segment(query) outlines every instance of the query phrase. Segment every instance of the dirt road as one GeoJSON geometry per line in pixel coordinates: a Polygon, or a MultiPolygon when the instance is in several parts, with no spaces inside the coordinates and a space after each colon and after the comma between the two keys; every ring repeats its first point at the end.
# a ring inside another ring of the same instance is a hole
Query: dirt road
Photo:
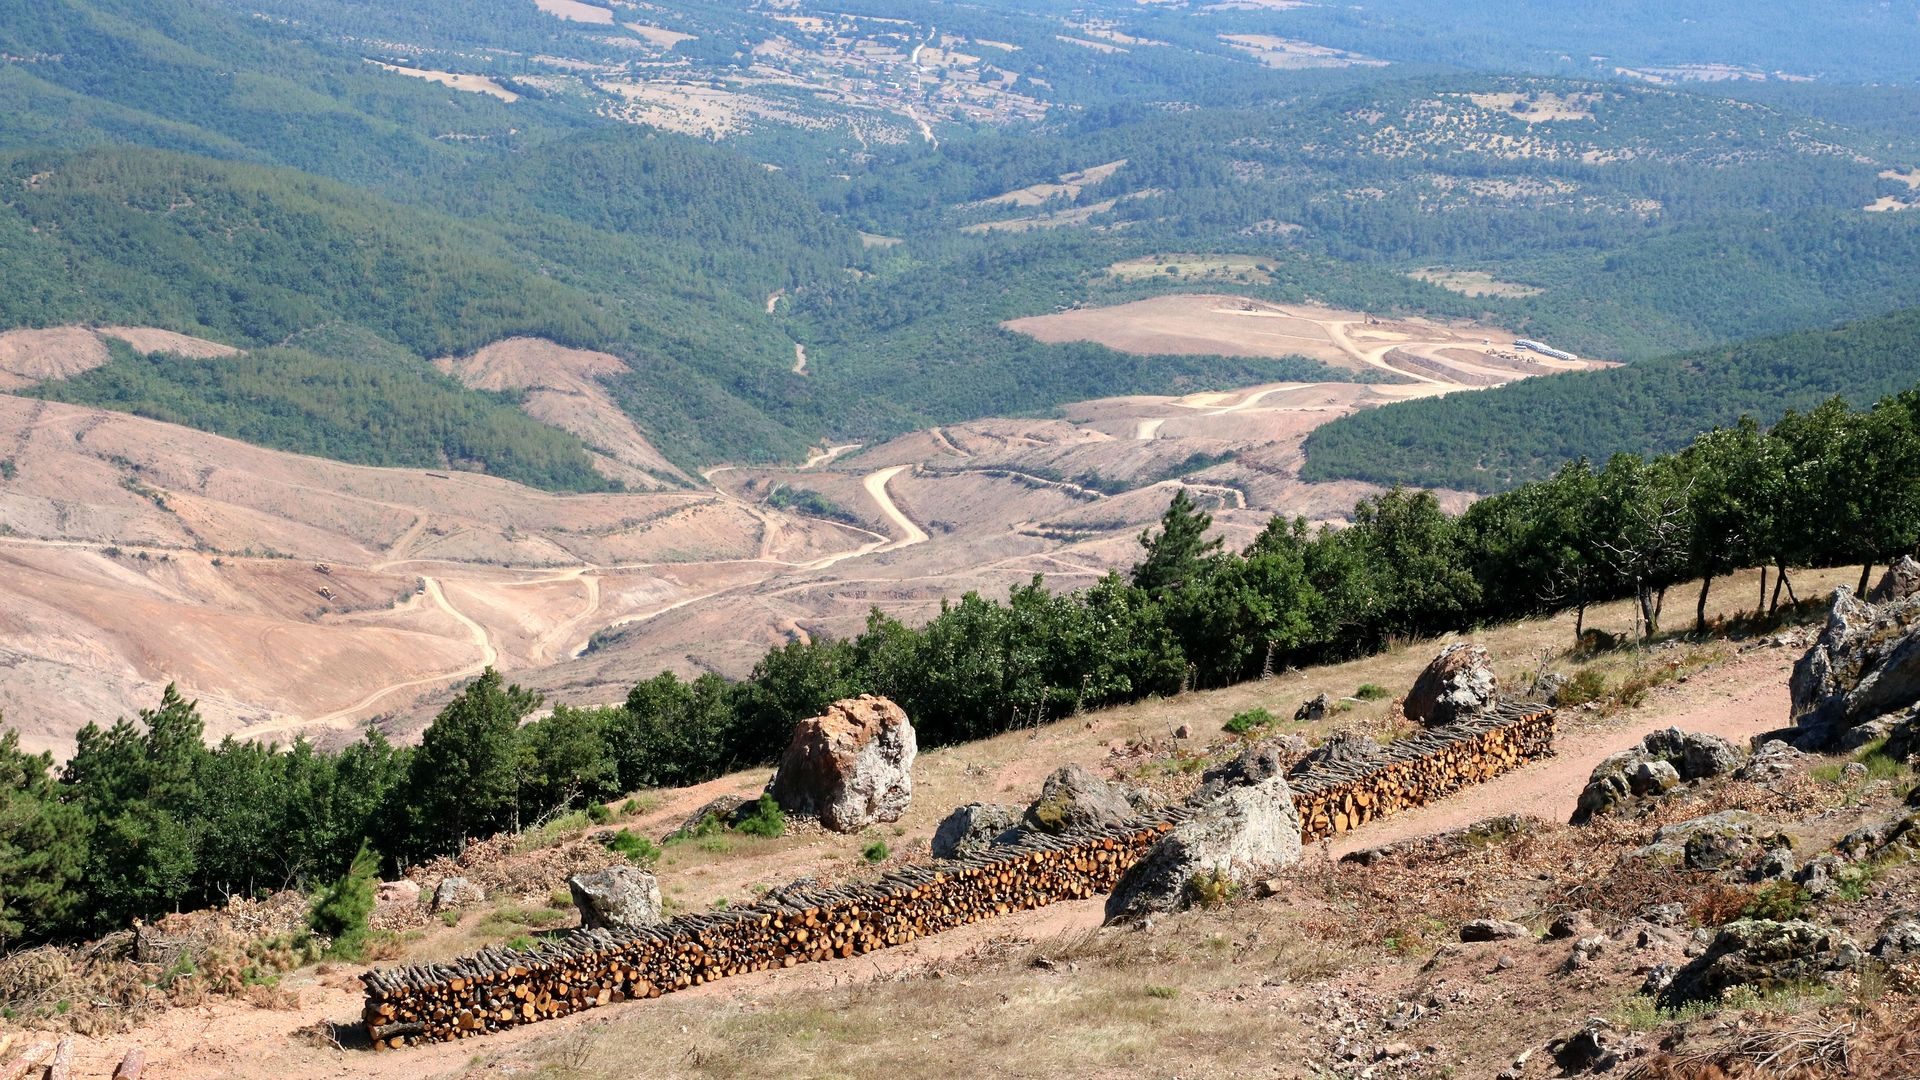
{"type": "Polygon", "coordinates": [[[1529,765],[1424,808],[1401,813],[1340,837],[1332,844],[1335,855],[1452,829],[1501,814],[1523,814],[1561,822],[1567,821],[1593,768],[1607,756],[1636,745],[1647,732],[1669,727],[1719,735],[1744,748],[1751,736],[1785,725],[1789,715],[1788,677],[1798,650],[1769,649],[1741,655],[1692,677],[1686,685],[1672,686],[1652,707],[1636,713],[1618,726],[1587,726],[1566,730],[1581,714],[1563,719],[1555,757],[1529,765]]]}

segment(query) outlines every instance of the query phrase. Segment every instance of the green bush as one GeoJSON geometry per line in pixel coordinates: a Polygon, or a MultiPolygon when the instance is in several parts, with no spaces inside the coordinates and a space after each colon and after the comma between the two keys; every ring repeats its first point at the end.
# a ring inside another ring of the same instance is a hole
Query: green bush
{"type": "Polygon", "coordinates": [[[1375,683],[1362,683],[1356,690],[1354,696],[1362,700],[1370,701],[1383,699],[1389,697],[1390,693],[1386,688],[1375,683]]]}
{"type": "Polygon", "coordinates": [[[1187,881],[1186,888],[1189,899],[1194,906],[1206,909],[1216,908],[1232,900],[1238,891],[1238,887],[1224,871],[1216,869],[1196,874],[1187,881]]]}
{"type": "Polygon", "coordinates": [[[1606,691],[1606,676],[1602,671],[1588,667],[1576,672],[1558,692],[1555,699],[1560,707],[1575,707],[1601,699],[1606,691]]]}
{"type": "Polygon", "coordinates": [[[595,802],[587,808],[587,815],[589,822],[596,825],[605,824],[612,819],[612,810],[604,803],[595,802]]]}
{"type": "Polygon", "coordinates": [[[736,831],[749,835],[767,838],[776,838],[784,834],[786,823],[784,815],[771,794],[763,794],[755,804],[753,809],[736,827],[736,831]]]}
{"type": "Polygon", "coordinates": [[[306,923],[313,932],[333,940],[329,954],[344,959],[356,959],[362,952],[368,931],[368,920],[375,906],[375,881],[380,860],[363,841],[345,874],[315,897],[309,909],[306,923]]]}
{"type": "Polygon", "coordinates": [[[1277,722],[1276,718],[1261,706],[1235,714],[1224,726],[1225,731],[1235,734],[1248,734],[1277,722]]]}
{"type": "Polygon", "coordinates": [[[864,858],[870,863],[880,863],[887,859],[890,854],[889,846],[882,840],[875,840],[864,848],[862,853],[864,858]]]}
{"type": "Polygon", "coordinates": [[[661,854],[661,849],[649,839],[625,827],[615,832],[601,834],[601,842],[611,850],[637,865],[647,865],[656,862],[661,854]]]}

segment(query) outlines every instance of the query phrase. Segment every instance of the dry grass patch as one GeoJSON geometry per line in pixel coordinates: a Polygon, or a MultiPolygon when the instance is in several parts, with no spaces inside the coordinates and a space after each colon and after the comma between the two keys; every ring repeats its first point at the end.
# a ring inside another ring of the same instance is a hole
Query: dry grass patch
{"type": "Polygon", "coordinates": [[[1499,279],[1486,271],[1452,270],[1441,268],[1422,268],[1409,272],[1408,276],[1468,297],[1486,297],[1522,298],[1540,295],[1546,291],[1542,288],[1499,279]]]}
{"type": "Polygon", "coordinates": [[[1160,276],[1191,280],[1225,281],[1265,284],[1272,280],[1270,262],[1262,257],[1239,255],[1168,254],[1143,257],[1116,262],[1108,268],[1109,275],[1122,280],[1143,280],[1160,276]]]}

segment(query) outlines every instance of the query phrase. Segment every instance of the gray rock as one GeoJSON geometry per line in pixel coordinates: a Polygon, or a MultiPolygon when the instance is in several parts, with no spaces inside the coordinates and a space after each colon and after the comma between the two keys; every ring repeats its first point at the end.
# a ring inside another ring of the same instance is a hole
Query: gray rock
{"type": "Polygon", "coordinates": [[[1304,739],[1294,735],[1282,735],[1247,748],[1232,760],[1213,766],[1202,773],[1202,786],[1218,782],[1223,788],[1258,783],[1272,776],[1282,774],[1288,765],[1308,752],[1309,746],[1304,739]]]}
{"type": "Polygon", "coordinates": [[[1884,714],[1898,711],[1920,700],[1920,595],[1876,606],[1859,600],[1844,586],[1836,589],[1829,617],[1818,638],[1795,665],[1790,683],[1792,719],[1805,733],[1796,743],[1803,749],[1821,749],[1834,744],[1847,729],[1884,714]]]}
{"type": "Polygon", "coordinates": [[[447,910],[482,902],[485,898],[484,889],[462,876],[450,876],[440,880],[434,888],[430,905],[431,912],[437,914],[447,910]]]}
{"type": "Polygon", "coordinates": [[[1659,963],[1649,970],[1638,993],[1650,997],[1657,997],[1671,986],[1677,972],[1676,967],[1670,963],[1659,963]]]}
{"type": "Polygon", "coordinates": [[[1297,863],[1301,859],[1300,822],[1286,778],[1275,775],[1256,784],[1232,788],[1166,834],[1121,879],[1106,903],[1107,922],[1137,920],[1152,913],[1183,909],[1191,903],[1190,882],[1202,874],[1219,874],[1241,888],[1297,863]]]}
{"type": "Polygon", "coordinates": [[[1296,722],[1316,722],[1325,718],[1331,710],[1331,701],[1327,693],[1321,692],[1315,697],[1303,703],[1296,711],[1294,718],[1296,722]]]}
{"type": "Polygon", "coordinates": [[[580,913],[582,927],[614,929],[637,928],[656,924],[662,921],[662,899],[657,880],[652,873],[635,867],[618,866],[591,873],[574,875],[567,880],[573,900],[580,913]]]}
{"type": "Polygon", "coordinates": [[[1886,960],[1920,955],[1920,921],[1908,919],[1894,924],[1883,934],[1873,948],[1874,955],[1886,960]]]}
{"type": "Polygon", "coordinates": [[[1780,779],[1808,757],[1788,742],[1775,740],[1763,743],[1755,751],[1752,757],[1733,774],[1736,779],[1759,783],[1766,783],[1780,779]]]}
{"type": "Polygon", "coordinates": [[[1908,599],[1920,594],[1920,562],[1910,555],[1903,555],[1891,565],[1867,595],[1869,603],[1882,604],[1908,599]]]}
{"type": "Polygon", "coordinates": [[[1039,797],[1025,810],[1025,821],[1029,827],[1042,832],[1056,834],[1085,828],[1102,827],[1131,819],[1137,814],[1124,786],[1108,782],[1078,764],[1070,764],[1057,770],[1045,779],[1039,797]]]}
{"type": "Polygon", "coordinates": [[[1557,706],[1559,695],[1569,681],[1566,675],[1554,672],[1544,672],[1539,674],[1532,680],[1528,693],[1529,699],[1557,706]]]}
{"type": "Polygon", "coordinates": [[[1729,810],[1664,826],[1656,831],[1650,844],[1634,852],[1633,857],[1677,860],[1690,869],[1719,870],[1735,865],[1761,853],[1767,846],[1759,831],[1766,823],[1754,814],[1740,810],[1729,810]]]}
{"type": "Polygon", "coordinates": [[[1498,703],[1498,680],[1486,647],[1477,644],[1459,643],[1444,648],[1423,671],[1406,697],[1402,708],[1409,719],[1428,727],[1447,725],[1486,714],[1498,703]]]}
{"type": "Polygon", "coordinates": [[[1850,753],[1860,750],[1870,744],[1890,737],[1903,718],[1894,714],[1865,721],[1840,733],[1832,745],[1832,749],[1841,753],[1850,753]]]}
{"type": "Polygon", "coordinates": [[[1707,950],[1676,973],[1672,983],[1657,996],[1660,1006],[1670,1008],[1697,1001],[1718,1001],[1726,991],[1739,986],[1751,986],[1761,991],[1807,983],[1825,982],[1829,973],[1849,968],[1860,962],[1858,947],[1836,931],[1804,920],[1782,921],[1743,919],[1722,926],[1707,950]]]}
{"type": "Polygon", "coordinates": [[[1641,917],[1651,925],[1659,927],[1675,927],[1684,924],[1688,918],[1686,906],[1676,902],[1653,905],[1642,912],[1641,917]]]}
{"type": "Polygon", "coordinates": [[[1643,739],[1642,746],[1649,753],[1674,765],[1682,778],[1689,781],[1729,775],[1746,762],[1748,755],[1733,743],[1721,737],[1705,733],[1680,731],[1677,727],[1651,732],[1643,739]]]}
{"type": "Polygon", "coordinates": [[[1727,740],[1713,735],[1670,728],[1649,733],[1639,746],[1613,754],[1596,766],[1580,796],[1571,822],[1579,825],[1599,814],[1612,813],[1640,797],[1656,798],[1672,789],[1680,781],[1692,781],[1727,775],[1742,767],[1749,755],[1727,740]]]}
{"type": "Polygon", "coordinates": [[[856,832],[875,823],[897,821],[910,805],[913,787],[911,769],[918,748],[914,728],[902,709],[886,698],[866,695],[834,702],[824,714],[798,723],[768,790],[788,813],[817,816],[823,825],[836,832],[856,832]]]}
{"type": "Polygon", "coordinates": [[[1635,764],[1628,778],[1630,791],[1637,796],[1658,796],[1679,785],[1682,781],[1679,771],[1669,762],[1663,760],[1639,761],[1635,764]]]}
{"type": "Polygon", "coordinates": [[[996,804],[973,803],[957,808],[940,823],[932,839],[932,855],[946,859],[961,858],[1016,839],[1020,833],[1021,811],[1018,807],[996,804]]]}
{"type": "Polygon", "coordinates": [[[1383,756],[1384,750],[1373,739],[1353,731],[1341,730],[1331,734],[1320,744],[1295,763],[1289,771],[1290,776],[1299,776],[1325,766],[1339,766],[1363,768],[1383,756]]]}
{"type": "Polygon", "coordinates": [[[1629,1044],[1614,1032],[1611,1024],[1597,1016],[1586,1021],[1581,1030],[1566,1038],[1554,1041],[1549,1048],[1564,1077],[1586,1073],[1611,1071],[1633,1052],[1629,1044]]]}
{"type": "Polygon", "coordinates": [[[1507,920],[1484,918],[1468,921],[1461,926],[1459,934],[1461,942],[1481,942],[1531,938],[1533,933],[1520,923],[1507,920]]]}

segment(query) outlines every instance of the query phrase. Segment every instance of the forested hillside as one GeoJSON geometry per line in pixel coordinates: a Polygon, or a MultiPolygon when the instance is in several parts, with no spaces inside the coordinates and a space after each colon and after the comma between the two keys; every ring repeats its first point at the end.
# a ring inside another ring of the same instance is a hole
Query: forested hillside
{"type": "Polygon", "coordinates": [[[1800,332],[1599,371],[1517,383],[1481,392],[1400,404],[1342,418],[1316,430],[1307,440],[1304,476],[1314,479],[1351,479],[1490,492],[1544,477],[1573,459],[1601,462],[1618,452],[1668,451],[1685,445],[1703,430],[1750,416],[1770,425],[1787,409],[1806,409],[1834,395],[1862,404],[1910,386],[1920,377],[1920,310],[1910,310],[1829,330],[1800,332]]]}

